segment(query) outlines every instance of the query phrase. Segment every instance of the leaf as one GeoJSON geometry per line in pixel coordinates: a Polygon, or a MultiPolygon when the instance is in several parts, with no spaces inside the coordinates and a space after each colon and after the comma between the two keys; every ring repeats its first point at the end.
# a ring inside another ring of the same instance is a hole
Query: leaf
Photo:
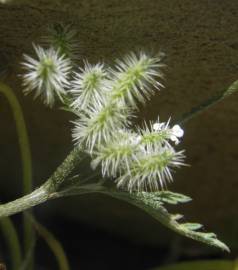
{"type": "Polygon", "coordinates": [[[39,234],[46,242],[49,247],[53,253],[58,264],[59,270],[70,270],[69,263],[66,255],[62,245],[50,231],[33,218],[33,216],[28,217],[30,218],[34,226],[39,234]]]}
{"type": "Polygon", "coordinates": [[[6,242],[7,246],[8,247],[11,261],[11,269],[13,270],[18,270],[22,262],[22,256],[20,242],[14,223],[12,222],[10,218],[7,217],[0,220],[0,227],[6,242]]]}
{"type": "Polygon", "coordinates": [[[186,229],[188,229],[194,231],[201,229],[203,226],[202,224],[196,223],[185,223],[181,225],[186,229]]]}
{"type": "Polygon", "coordinates": [[[211,97],[203,102],[197,106],[193,108],[187,113],[184,114],[180,119],[175,122],[178,124],[183,124],[189,120],[190,120],[201,113],[208,109],[214,105],[221,101],[228,96],[238,91],[238,80],[234,82],[227,88],[228,89],[223,90],[214,96],[211,97]]]}
{"type": "Polygon", "coordinates": [[[224,97],[232,94],[237,91],[238,91],[238,80],[234,82],[233,82],[227,90],[225,91],[223,97],[224,95],[224,97]]]}
{"type": "Polygon", "coordinates": [[[145,198],[147,196],[154,197],[155,200],[159,200],[165,203],[167,203],[175,205],[179,203],[184,203],[188,202],[192,200],[191,198],[182,194],[170,192],[171,191],[162,191],[160,192],[155,192],[151,193],[145,192],[144,193],[145,198]]]}
{"type": "Polygon", "coordinates": [[[237,263],[233,261],[219,260],[204,260],[204,261],[184,262],[171,265],[167,266],[160,267],[151,269],[149,270],[192,270],[190,269],[197,270],[236,270],[237,268],[237,263]]]}
{"type": "Polygon", "coordinates": [[[165,201],[167,203],[174,204],[187,202],[192,199],[184,195],[166,191],[162,192],[146,192],[134,193],[122,192],[113,190],[106,189],[98,192],[106,194],[110,196],[127,202],[145,211],[146,212],[165,226],[178,233],[189,238],[202,242],[208,245],[213,246],[225,251],[229,252],[229,249],[224,243],[217,239],[216,235],[213,233],[202,232],[198,231],[203,225],[196,223],[180,223],[177,221],[183,217],[177,214],[176,215],[170,214],[164,206],[165,201]]]}

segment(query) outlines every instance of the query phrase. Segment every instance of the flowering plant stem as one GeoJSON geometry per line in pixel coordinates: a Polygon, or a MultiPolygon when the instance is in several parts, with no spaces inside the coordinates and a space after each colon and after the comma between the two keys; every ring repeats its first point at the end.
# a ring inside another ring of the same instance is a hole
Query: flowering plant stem
{"type": "Polygon", "coordinates": [[[235,82],[231,84],[231,86],[227,89],[221,91],[217,94],[213,96],[199,105],[191,109],[191,111],[182,115],[181,119],[176,122],[176,123],[181,124],[183,124],[191,119],[195,117],[199,114],[203,112],[221,101],[225,98],[233,93],[238,90],[238,81],[235,81],[235,82]]]}
{"type": "MultiPolygon", "coordinates": [[[[78,166],[84,155],[83,151],[77,146],[69,153],[69,154],[60,166],[56,170],[50,178],[40,187],[31,193],[13,201],[5,204],[0,205],[0,218],[12,215],[17,213],[23,211],[52,199],[67,195],[70,195],[70,191],[65,193],[62,189],[61,191],[62,184],[66,185],[65,181],[69,176],[73,170],[78,166]]],[[[234,92],[237,87],[237,82],[234,82],[229,88],[218,95],[201,104],[185,116],[178,122],[183,123],[191,119],[199,113],[200,113],[224,98],[234,92]]],[[[83,194],[85,191],[83,188],[82,190],[83,194]]]]}
{"type": "Polygon", "coordinates": [[[59,270],[70,270],[69,263],[66,256],[63,248],[61,244],[49,230],[48,230],[33,218],[35,217],[31,216],[29,217],[39,235],[41,235],[44,239],[54,254],[58,264],[59,270]]]}
{"type": "Polygon", "coordinates": [[[0,220],[0,226],[3,233],[4,238],[6,242],[10,253],[10,257],[12,258],[11,262],[12,270],[18,270],[21,265],[22,261],[22,257],[20,244],[16,230],[13,223],[10,218],[6,217],[0,220]]]}
{"type": "MultiPolygon", "coordinates": [[[[82,149],[81,146],[76,146],[69,154],[60,166],[56,170],[53,174],[44,184],[34,191],[27,195],[6,204],[0,205],[0,218],[12,215],[19,212],[24,211],[32,207],[52,199],[65,196],[76,195],[94,192],[100,192],[128,202],[146,211],[163,224],[176,232],[188,237],[205,243],[212,246],[218,247],[223,250],[228,251],[230,250],[225,244],[218,240],[214,233],[206,233],[198,231],[203,225],[196,223],[179,223],[178,221],[181,217],[181,215],[171,215],[163,205],[163,194],[146,192],[114,192],[103,185],[103,181],[96,182],[86,181],[77,176],[71,177],[74,171],[85,157],[85,149],[82,149]]],[[[222,99],[226,96],[234,92],[237,88],[237,81],[229,88],[217,97],[199,106],[189,114],[189,117],[185,117],[184,119],[188,120],[211,105],[222,99]]],[[[184,202],[189,200],[179,193],[179,200],[178,195],[170,193],[169,196],[169,200],[165,198],[165,202],[174,204],[174,198],[171,203],[171,198],[176,197],[175,202],[184,202]],[[181,200],[181,196],[186,199],[181,200]]],[[[89,179],[95,179],[90,175],[89,179]]]]}
{"type": "Polygon", "coordinates": [[[61,196],[59,192],[61,185],[70,174],[80,162],[82,158],[82,154],[81,150],[77,147],[75,147],[60,166],[56,170],[50,178],[40,187],[31,193],[20,198],[5,204],[0,205],[0,217],[4,217],[12,215],[16,213],[21,212],[35,206],[45,202],[48,200],[56,198],[61,196]]]}
{"type": "MultiPolygon", "coordinates": [[[[8,101],[13,113],[16,125],[18,136],[23,167],[23,190],[24,194],[31,192],[32,183],[31,181],[32,177],[31,168],[31,158],[27,133],[23,115],[20,105],[11,88],[0,82],[0,92],[5,96],[8,101]]],[[[12,263],[12,269],[19,269],[22,260],[21,251],[19,240],[14,225],[10,219],[6,218],[1,220],[0,224],[6,240],[8,244],[9,249],[11,253],[12,263]]],[[[34,234],[31,226],[29,222],[26,222],[26,218],[24,216],[24,241],[26,252],[34,234]]]]}
{"type": "MultiPolygon", "coordinates": [[[[32,163],[30,147],[26,126],[22,110],[20,105],[18,101],[11,88],[4,84],[0,82],[0,92],[2,92],[8,100],[10,106],[13,113],[14,119],[15,121],[19,144],[22,163],[23,181],[23,194],[29,194],[32,190],[32,163]]],[[[26,255],[31,247],[32,240],[34,239],[34,230],[31,224],[27,219],[24,212],[23,220],[24,236],[24,250],[26,255]]],[[[33,269],[34,261],[34,257],[32,254],[31,258],[31,262],[29,265],[28,270],[33,269]]]]}

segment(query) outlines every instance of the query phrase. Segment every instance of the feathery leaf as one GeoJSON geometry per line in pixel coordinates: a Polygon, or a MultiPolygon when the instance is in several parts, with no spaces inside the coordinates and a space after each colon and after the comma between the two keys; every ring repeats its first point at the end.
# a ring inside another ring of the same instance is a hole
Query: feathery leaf
{"type": "MultiPolygon", "coordinates": [[[[181,215],[173,215],[168,212],[164,205],[163,199],[160,199],[164,197],[163,191],[159,192],[156,192],[156,194],[144,192],[138,193],[131,193],[107,190],[101,192],[104,193],[115,198],[125,201],[143,210],[153,217],[165,226],[178,233],[184,236],[192,239],[198,241],[202,242],[208,245],[213,246],[225,251],[229,252],[229,249],[224,243],[217,239],[216,235],[213,233],[211,233],[196,231],[203,226],[195,223],[179,223],[178,221],[181,215]]],[[[171,192],[166,194],[167,197],[171,196],[171,200],[167,200],[167,202],[171,201],[174,202],[174,198],[178,197],[183,198],[184,194],[180,196],[171,192]]],[[[185,196],[183,201],[184,202],[189,198],[185,196]]]]}

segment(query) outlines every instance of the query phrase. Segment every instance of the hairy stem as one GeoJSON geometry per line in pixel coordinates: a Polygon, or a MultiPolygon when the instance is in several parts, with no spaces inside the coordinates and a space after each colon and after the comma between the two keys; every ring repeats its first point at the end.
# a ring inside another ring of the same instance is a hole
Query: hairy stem
{"type": "Polygon", "coordinates": [[[196,107],[192,108],[190,112],[186,113],[177,121],[175,122],[178,124],[183,124],[188,121],[195,117],[199,114],[208,109],[214,105],[218,103],[228,96],[229,96],[238,90],[238,81],[236,81],[230,85],[230,87],[220,92],[202,103],[196,107]]]}
{"type": "Polygon", "coordinates": [[[80,148],[75,147],[66,158],[63,163],[62,163],[48,180],[40,187],[31,193],[13,201],[0,205],[0,218],[12,215],[18,213],[45,202],[48,200],[56,198],[60,196],[59,192],[61,185],[76,167],[82,159],[83,154],[80,148]]]}
{"type": "Polygon", "coordinates": [[[46,181],[50,183],[50,187],[52,191],[53,192],[58,192],[61,186],[64,182],[65,180],[71,173],[79,164],[85,156],[85,155],[82,150],[82,149],[76,146],[69,154],[62,163],[48,180],[49,181],[46,181]]]}
{"type": "MultiPolygon", "coordinates": [[[[79,147],[75,147],[53,174],[41,187],[29,194],[14,201],[4,204],[0,205],[0,217],[8,216],[25,210],[42,203],[48,200],[61,196],[59,192],[62,184],[65,183],[65,180],[76,167],[82,159],[83,152],[79,147]]],[[[221,100],[225,97],[231,94],[237,90],[237,81],[225,91],[210,99],[194,109],[189,113],[184,116],[181,121],[178,121],[178,123],[183,123],[189,120],[199,113],[221,100]]]]}
{"type": "Polygon", "coordinates": [[[37,189],[31,193],[20,198],[5,204],[0,205],[0,217],[4,217],[12,215],[16,213],[21,212],[46,201],[51,197],[47,189],[44,184],[43,186],[37,189]]]}

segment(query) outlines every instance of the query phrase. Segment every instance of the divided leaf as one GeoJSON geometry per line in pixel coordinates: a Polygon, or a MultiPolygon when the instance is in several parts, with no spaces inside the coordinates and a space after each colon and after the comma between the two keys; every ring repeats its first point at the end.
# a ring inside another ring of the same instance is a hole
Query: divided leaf
{"type": "Polygon", "coordinates": [[[151,192],[129,193],[112,190],[108,190],[99,191],[110,196],[127,202],[141,209],[146,212],[165,226],[178,233],[184,236],[192,239],[198,241],[205,243],[205,244],[219,248],[222,250],[229,252],[229,248],[222,242],[218,240],[216,235],[217,234],[197,231],[203,227],[201,224],[195,223],[180,223],[178,222],[183,216],[179,214],[170,214],[165,207],[163,203],[174,204],[189,202],[191,198],[181,194],[170,192],[171,191],[151,192]]]}
{"type": "Polygon", "coordinates": [[[238,79],[237,81],[233,82],[229,87],[224,93],[224,97],[232,94],[237,91],[238,91],[238,79]]]}
{"type": "Polygon", "coordinates": [[[149,192],[144,192],[141,194],[145,197],[143,198],[150,198],[156,201],[156,200],[159,201],[166,203],[175,205],[179,203],[186,203],[192,200],[191,198],[185,195],[168,191],[158,191],[160,192],[147,193],[149,192]]]}

